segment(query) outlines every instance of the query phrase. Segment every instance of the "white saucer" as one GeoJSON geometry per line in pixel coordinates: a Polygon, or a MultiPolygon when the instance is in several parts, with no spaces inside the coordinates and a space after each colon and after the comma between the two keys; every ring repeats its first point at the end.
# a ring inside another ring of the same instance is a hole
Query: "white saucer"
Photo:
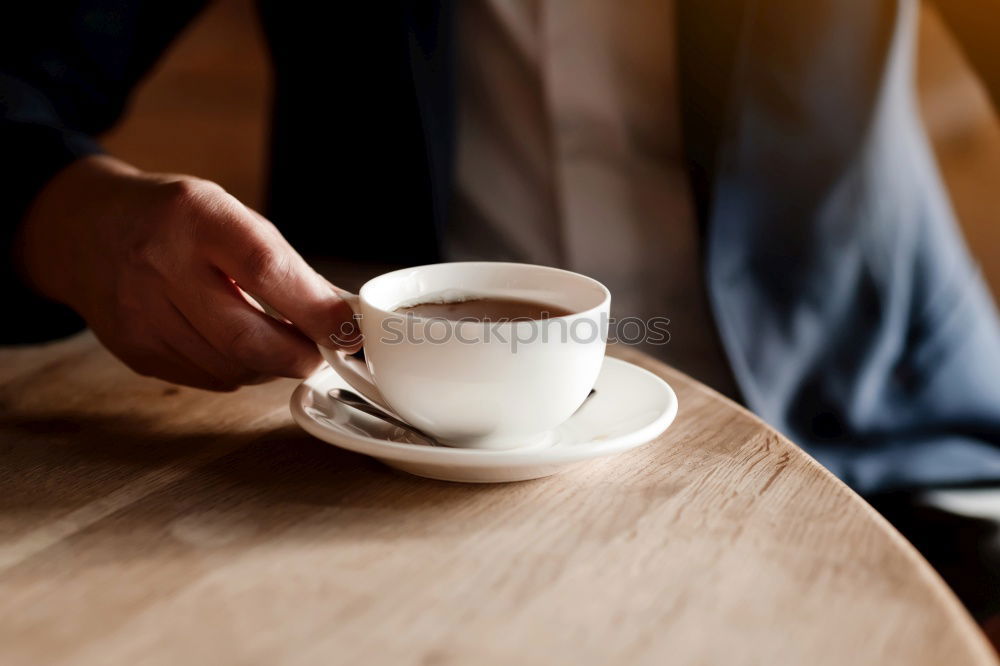
{"type": "Polygon", "coordinates": [[[608,357],[604,362],[595,386],[596,392],[570,419],[551,432],[544,444],[509,450],[478,450],[428,445],[410,437],[405,431],[331,399],[327,394],[332,388],[349,388],[348,384],[327,365],[296,387],[290,402],[292,416],[300,426],[315,437],[345,449],[372,456],[388,465],[418,476],[449,481],[484,483],[520,481],[554,475],[570,465],[588,459],[620,453],[651,441],[665,431],[676,416],[678,404],[675,393],[667,383],[652,373],[624,361],[608,357]]]}

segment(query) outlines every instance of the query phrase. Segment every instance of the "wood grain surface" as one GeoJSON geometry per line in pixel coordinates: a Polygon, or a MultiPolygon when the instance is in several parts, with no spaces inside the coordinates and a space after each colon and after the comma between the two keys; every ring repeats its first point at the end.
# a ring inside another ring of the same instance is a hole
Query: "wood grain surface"
{"type": "Polygon", "coordinates": [[[0,659],[2,664],[550,664],[995,664],[992,652],[956,599],[915,551],[860,499],[807,456],[743,410],[680,374],[629,349],[615,352],[667,378],[681,398],[679,418],[665,435],[647,447],[610,459],[582,464],[557,477],[515,484],[476,486],[415,479],[311,438],[292,425],[286,403],[295,382],[281,381],[220,396],[135,377],[85,334],[53,345],[0,350],[0,659]]]}

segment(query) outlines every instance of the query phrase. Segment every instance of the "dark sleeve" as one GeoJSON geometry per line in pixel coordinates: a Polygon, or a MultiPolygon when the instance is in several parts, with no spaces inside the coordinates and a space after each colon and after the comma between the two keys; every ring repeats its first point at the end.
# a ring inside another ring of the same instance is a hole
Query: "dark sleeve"
{"type": "Polygon", "coordinates": [[[94,137],[112,126],[121,114],[130,92],[178,32],[199,12],[206,0],[18,0],[0,11],[0,249],[3,253],[3,271],[0,282],[9,315],[0,331],[0,343],[9,344],[61,337],[82,328],[82,321],[68,309],[37,296],[19,279],[12,242],[24,214],[42,187],[61,169],[78,158],[102,151],[94,137]]]}
{"type": "Polygon", "coordinates": [[[940,15],[957,41],[991,97],[995,107],[1000,113],[1000,0],[935,0],[935,5],[940,15]]]}

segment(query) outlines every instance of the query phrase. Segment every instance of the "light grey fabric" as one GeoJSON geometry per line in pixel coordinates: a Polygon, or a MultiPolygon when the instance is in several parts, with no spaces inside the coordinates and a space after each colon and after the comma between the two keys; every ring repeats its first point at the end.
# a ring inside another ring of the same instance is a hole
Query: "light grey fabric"
{"type": "Polygon", "coordinates": [[[458,133],[454,203],[445,236],[445,257],[451,260],[493,259],[555,265],[589,275],[605,284],[612,293],[611,316],[629,324],[609,326],[623,338],[729,396],[736,396],[735,386],[716,336],[705,292],[696,216],[683,151],[680,121],[674,0],[634,0],[625,4],[602,0],[469,0],[456,6],[458,133]],[[669,338],[637,323],[655,318],[669,331],[669,338]]]}

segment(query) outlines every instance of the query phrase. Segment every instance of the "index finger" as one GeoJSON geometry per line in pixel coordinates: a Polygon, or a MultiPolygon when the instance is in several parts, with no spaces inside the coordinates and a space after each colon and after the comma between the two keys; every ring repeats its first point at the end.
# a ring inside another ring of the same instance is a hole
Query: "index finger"
{"type": "Polygon", "coordinates": [[[358,336],[353,311],[341,297],[335,287],[312,268],[270,222],[233,199],[232,204],[219,212],[225,218],[207,238],[208,259],[220,270],[233,279],[242,289],[263,301],[320,346],[338,348],[337,340],[352,340],[358,336]]]}

